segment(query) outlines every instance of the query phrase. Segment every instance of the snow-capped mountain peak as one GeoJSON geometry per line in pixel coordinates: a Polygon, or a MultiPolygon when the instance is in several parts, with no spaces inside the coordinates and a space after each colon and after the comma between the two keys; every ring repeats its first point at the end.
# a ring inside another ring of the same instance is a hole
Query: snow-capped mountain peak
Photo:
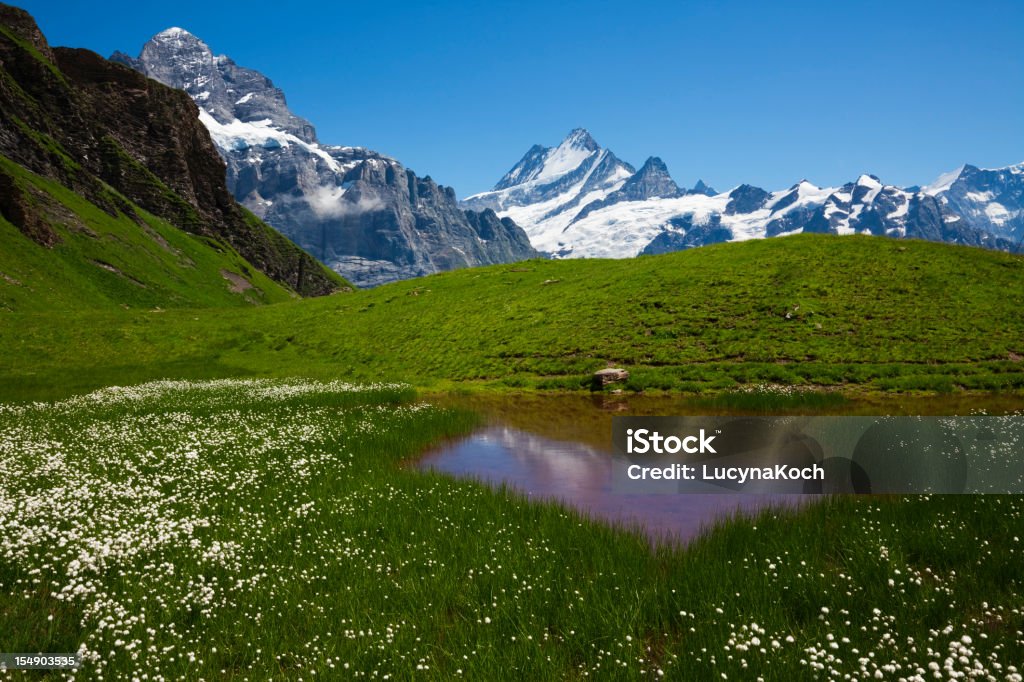
{"type": "Polygon", "coordinates": [[[634,168],[618,159],[611,151],[600,147],[587,130],[576,127],[556,147],[532,146],[523,157],[495,186],[493,190],[469,197],[462,202],[465,208],[476,210],[491,209],[511,218],[525,230],[534,244],[544,244],[543,250],[558,251],[563,247],[559,235],[586,206],[604,199],[621,188],[636,172],[634,168]]]}
{"type": "Polygon", "coordinates": [[[599,148],[590,136],[585,130],[574,131],[558,146],[546,153],[543,164],[535,172],[525,179],[528,181],[550,181],[578,168],[583,162],[598,152],[599,148]]]}
{"type": "Polygon", "coordinates": [[[261,73],[238,66],[226,56],[215,56],[210,47],[198,37],[179,27],[171,27],[155,35],[146,43],[137,59],[117,52],[112,58],[140,71],[153,79],[185,91],[216,122],[228,127],[267,121],[269,126],[297,138],[307,144],[316,144],[316,135],[313,126],[306,120],[294,115],[289,109],[283,92],[261,73]]]}
{"type": "Polygon", "coordinates": [[[179,27],[170,27],[153,36],[153,39],[158,41],[190,39],[199,40],[191,32],[179,27]]]}
{"type": "Polygon", "coordinates": [[[523,226],[535,247],[559,257],[621,257],[689,248],[719,241],[731,241],[807,232],[842,234],[864,233],[897,237],[912,237],[1010,249],[1024,234],[1024,164],[1000,169],[979,169],[968,164],[921,190],[885,185],[877,176],[865,173],[840,187],[821,187],[805,179],[784,190],[772,192],[745,183],[718,195],[701,181],[689,192],[680,189],[659,157],[650,157],[637,172],[597,145],[585,129],[575,129],[555,148],[535,145],[492,191],[466,198],[464,205],[474,208],[489,207],[523,226]]]}
{"type": "Polygon", "coordinates": [[[537,255],[524,232],[510,220],[499,219],[493,212],[477,213],[460,209],[453,191],[415,173],[391,158],[362,148],[320,145],[311,123],[291,113],[282,91],[260,72],[237,65],[227,56],[215,56],[204,41],[178,27],[155,34],[144,46],[138,59],[118,52],[111,57],[162,83],[186,91],[199,107],[199,117],[225,161],[228,187],[238,201],[354,284],[368,286],[460,267],[512,261],[537,255]]]}
{"type": "Polygon", "coordinates": [[[583,128],[574,128],[559,145],[559,148],[570,148],[591,151],[598,151],[600,148],[587,129],[583,128]]]}
{"type": "Polygon", "coordinates": [[[851,201],[859,202],[870,205],[883,189],[883,185],[877,176],[866,174],[862,174],[858,178],[851,193],[851,201]]]}
{"type": "Polygon", "coordinates": [[[576,128],[569,133],[558,146],[552,148],[534,145],[526,154],[495,186],[493,192],[520,185],[549,183],[577,169],[602,150],[586,129],[576,128]]]}

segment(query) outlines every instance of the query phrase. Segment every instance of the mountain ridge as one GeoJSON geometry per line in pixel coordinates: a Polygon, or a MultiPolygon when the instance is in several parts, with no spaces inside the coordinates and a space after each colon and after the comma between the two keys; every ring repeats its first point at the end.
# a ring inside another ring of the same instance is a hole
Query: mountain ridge
{"type": "Polygon", "coordinates": [[[588,131],[577,127],[556,147],[535,146],[490,190],[464,198],[464,207],[488,207],[522,225],[536,247],[558,257],[624,257],[696,247],[712,243],[808,232],[839,234],[861,233],[902,238],[911,237],[1005,250],[1020,250],[1024,235],[1024,164],[998,169],[979,169],[968,164],[925,187],[902,188],[885,184],[876,176],[866,173],[840,187],[819,187],[803,179],[786,190],[770,192],[745,183],[719,194],[700,181],[690,190],[682,190],[674,181],[662,159],[652,155],[638,171],[622,161],[620,174],[595,195],[582,181],[598,155],[615,155],[597,144],[588,131]],[[586,140],[586,155],[569,156],[564,149],[578,147],[578,140],[586,140]]]}
{"type": "Polygon", "coordinates": [[[205,42],[182,28],[160,31],[144,45],[137,59],[118,52],[112,58],[174,88],[185,90],[199,107],[199,118],[209,130],[227,166],[227,183],[236,199],[331,268],[359,286],[368,286],[473,265],[509,262],[539,256],[520,227],[485,210],[471,217],[458,203],[454,191],[407,169],[395,159],[364,148],[320,144],[313,124],[291,113],[283,93],[262,73],[238,65],[227,56],[215,55],[205,42]]]}

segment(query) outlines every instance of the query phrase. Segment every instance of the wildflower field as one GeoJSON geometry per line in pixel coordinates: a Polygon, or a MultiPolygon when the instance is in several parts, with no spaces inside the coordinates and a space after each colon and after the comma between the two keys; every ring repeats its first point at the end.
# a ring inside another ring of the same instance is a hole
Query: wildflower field
{"type": "Polygon", "coordinates": [[[729,521],[685,548],[652,545],[638,529],[608,528],[557,505],[529,502],[512,492],[417,471],[405,464],[428,444],[467,432],[477,424],[471,413],[425,405],[405,386],[270,380],[219,380],[206,382],[157,382],[129,388],[109,388],[58,402],[0,405],[0,652],[81,652],[84,663],[78,672],[6,672],[15,679],[71,676],[81,679],[449,679],[725,679],[948,679],[1021,680],[1024,646],[1024,499],[998,496],[832,499],[798,511],[775,511],[729,521]]]}

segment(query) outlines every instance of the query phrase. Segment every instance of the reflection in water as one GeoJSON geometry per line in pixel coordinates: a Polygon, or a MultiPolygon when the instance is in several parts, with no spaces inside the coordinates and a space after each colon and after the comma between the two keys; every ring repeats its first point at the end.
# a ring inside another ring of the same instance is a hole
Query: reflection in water
{"type": "MultiPolygon", "coordinates": [[[[459,476],[473,477],[494,484],[506,483],[533,498],[561,501],[597,518],[615,522],[640,524],[653,539],[668,538],[686,542],[708,526],[739,511],[750,513],[771,505],[796,505],[809,499],[805,495],[680,494],[618,494],[611,490],[612,455],[611,432],[612,416],[637,415],[765,414],[761,411],[703,405],[681,396],[639,396],[511,394],[446,395],[433,396],[433,402],[485,413],[489,425],[468,438],[429,454],[418,465],[459,476]]],[[[955,394],[943,396],[896,396],[814,407],[796,405],[779,413],[803,415],[820,414],[863,415],[931,415],[1006,414],[1024,409],[1024,397],[1017,394],[955,394]]]]}
{"type": "Polygon", "coordinates": [[[505,483],[534,499],[557,500],[583,511],[592,517],[616,523],[639,524],[654,539],[689,540],[715,521],[739,511],[750,512],[772,505],[791,505],[807,500],[806,496],[790,495],[691,494],[621,494],[612,492],[611,475],[614,460],[611,452],[578,442],[553,440],[505,425],[492,425],[461,441],[429,454],[421,460],[419,467],[461,476],[468,476],[493,484],[505,483]]]}

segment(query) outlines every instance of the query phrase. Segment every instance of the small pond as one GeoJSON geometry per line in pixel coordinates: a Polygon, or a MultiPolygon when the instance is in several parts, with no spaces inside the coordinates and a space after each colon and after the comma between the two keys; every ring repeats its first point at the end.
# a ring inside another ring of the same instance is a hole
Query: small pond
{"type": "MultiPolygon", "coordinates": [[[[470,436],[445,444],[429,452],[417,463],[419,467],[499,485],[506,484],[533,499],[560,501],[598,519],[619,524],[639,524],[654,541],[686,542],[718,521],[738,513],[752,513],[770,506],[793,506],[815,499],[807,495],[695,494],[623,494],[612,490],[611,474],[616,462],[612,453],[611,430],[613,416],[645,415],[649,416],[766,414],[765,409],[741,400],[734,406],[723,400],[713,402],[666,396],[619,396],[600,394],[596,395],[512,395],[434,396],[432,402],[470,409],[485,415],[484,424],[470,436]]],[[[770,406],[772,414],[900,415],[938,415],[971,414],[983,410],[990,414],[1003,414],[1024,409],[1024,399],[1014,396],[899,397],[851,402],[835,401],[803,405],[796,403],[770,406]]]]}

